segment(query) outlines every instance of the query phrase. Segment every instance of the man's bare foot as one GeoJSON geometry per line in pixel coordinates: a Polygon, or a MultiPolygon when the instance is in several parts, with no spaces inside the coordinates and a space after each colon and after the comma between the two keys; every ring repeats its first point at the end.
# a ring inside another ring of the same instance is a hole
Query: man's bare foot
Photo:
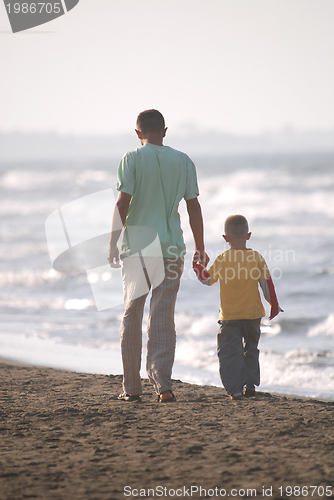
{"type": "Polygon", "coordinates": [[[160,402],[172,402],[176,401],[176,399],[174,395],[170,390],[166,390],[161,393],[159,397],[160,398],[160,402]]]}
{"type": "Polygon", "coordinates": [[[170,399],[172,398],[172,394],[171,391],[167,390],[165,391],[163,391],[160,395],[160,399],[163,400],[170,399]]]}
{"type": "Polygon", "coordinates": [[[118,400],[120,400],[130,402],[140,402],[141,400],[141,396],[139,395],[132,395],[125,393],[123,393],[118,396],[118,400]]]}

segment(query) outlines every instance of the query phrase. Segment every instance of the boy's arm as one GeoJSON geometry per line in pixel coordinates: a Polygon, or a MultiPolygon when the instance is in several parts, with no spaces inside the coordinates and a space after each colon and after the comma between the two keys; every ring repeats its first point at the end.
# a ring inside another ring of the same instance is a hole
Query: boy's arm
{"type": "Polygon", "coordinates": [[[263,291],[264,296],[267,301],[271,306],[270,314],[269,319],[273,319],[274,317],[278,315],[279,312],[285,312],[279,306],[276,294],[274,285],[272,280],[270,276],[269,278],[261,280],[260,281],[260,285],[263,291]]]}

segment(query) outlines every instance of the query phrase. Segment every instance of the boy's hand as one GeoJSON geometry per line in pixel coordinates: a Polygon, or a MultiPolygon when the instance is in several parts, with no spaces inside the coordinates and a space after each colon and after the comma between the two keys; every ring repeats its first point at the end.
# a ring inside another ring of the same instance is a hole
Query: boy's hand
{"type": "Polygon", "coordinates": [[[199,279],[202,283],[208,281],[206,280],[210,280],[210,276],[206,269],[204,268],[200,262],[197,262],[194,267],[194,271],[199,279]]]}
{"type": "Polygon", "coordinates": [[[275,306],[273,307],[272,305],[269,318],[270,320],[274,318],[276,316],[281,312],[284,312],[284,310],[277,304],[276,308],[275,306]]]}

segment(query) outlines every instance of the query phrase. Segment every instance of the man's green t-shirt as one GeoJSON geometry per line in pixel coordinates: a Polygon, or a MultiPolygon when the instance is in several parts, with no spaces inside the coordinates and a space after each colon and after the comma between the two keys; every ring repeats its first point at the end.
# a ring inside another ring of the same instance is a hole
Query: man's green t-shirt
{"type": "MultiPolygon", "coordinates": [[[[157,231],[160,241],[163,257],[172,258],[183,256],[185,252],[185,248],[178,210],[178,205],[182,198],[189,200],[195,198],[199,195],[195,165],[187,155],[167,146],[158,146],[149,143],[126,154],[121,160],[118,171],[117,189],[132,196],[126,221],[125,226],[148,227],[157,231]]],[[[131,255],[126,236],[123,240],[121,254],[126,255],[131,255]]]]}

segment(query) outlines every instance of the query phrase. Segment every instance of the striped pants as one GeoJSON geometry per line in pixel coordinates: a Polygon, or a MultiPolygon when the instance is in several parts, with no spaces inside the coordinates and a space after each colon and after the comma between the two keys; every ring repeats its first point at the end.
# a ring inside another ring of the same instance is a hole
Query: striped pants
{"type": "MultiPolygon", "coordinates": [[[[152,293],[147,331],[147,360],[146,367],[149,380],[153,385],[157,394],[172,389],[171,377],[175,354],[176,337],[174,317],[176,297],[179,289],[181,276],[183,271],[184,258],[164,259],[165,277],[159,285],[152,289],[152,293]]],[[[123,365],[123,386],[124,392],[134,395],[142,395],[142,387],[140,375],[142,344],[142,323],[144,307],[148,292],[132,300],[127,301],[127,288],[131,287],[131,270],[123,265],[123,280],[125,300],[125,310],[120,327],[121,350],[123,365]]]]}

